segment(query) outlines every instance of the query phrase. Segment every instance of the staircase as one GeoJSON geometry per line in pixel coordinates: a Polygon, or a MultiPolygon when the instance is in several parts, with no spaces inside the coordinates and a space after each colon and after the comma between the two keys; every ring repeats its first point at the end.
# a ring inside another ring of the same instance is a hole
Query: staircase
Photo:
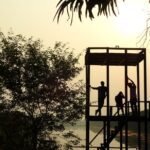
{"type": "MultiPolygon", "coordinates": [[[[110,136],[106,139],[105,138],[104,143],[102,143],[99,145],[101,146],[96,149],[99,150],[105,150],[116,136],[122,129],[123,127],[126,123],[127,122],[125,118],[124,120],[118,122],[118,126],[115,126],[114,129],[113,128],[110,132],[110,136]]],[[[90,142],[90,146],[94,140],[95,140],[98,135],[104,131],[104,128],[107,128],[107,124],[106,122],[106,127],[101,128],[100,130],[90,142]]]]}
{"type": "Polygon", "coordinates": [[[98,149],[101,150],[105,150],[116,136],[122,129],[123,127],[126,123],[125,119],[124,121],[122,121],[118,122],[118,126],[115,126],[114,129],[111,130],[109,138],[108,136],[107,139],[103,142],[105,143],[102,143],[100,148],[98,149]]]}
{"type": "MultiPolygon", "coordinates": [[[[114,127],[114,129],[111,129],[110,134],[110,135],[108,138],[106,134],[105,138],[106,136],[106,139],[104,139],[104,143],[102,143],[99,145],[101,146],[96,149],[99,150],[106,150],[107,147],[109,147],[109,145],[116,136],[122,129],[124,125],[125,125],[127,121],[125,117],[123,118],[119,121],[117,126],[114,127]]],[[[107,124],[108,126],[107,122],[104,127],[103,125],[103,129],[102,127],[100,130],[90,142],[90,146],[92,143],[100,133],[104,132],[104,129],[107,129],[107,124]]],[[[114,116],[119,115],[118,110],[114,115],[114,116]]]]}

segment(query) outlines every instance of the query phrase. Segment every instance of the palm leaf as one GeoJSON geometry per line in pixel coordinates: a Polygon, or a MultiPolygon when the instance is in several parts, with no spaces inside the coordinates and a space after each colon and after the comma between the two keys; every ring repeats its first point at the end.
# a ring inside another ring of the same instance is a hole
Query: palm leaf
{"type": "MultiPolygon", "coordinates": [[[[63,16],[64,10],[67,10],[67,13],[70,19],[70,11],[72,14],[71,20],[73,20],[73,13],[76,12],[78,13],[78,16],[81,22],[82,13],[83,5],[85,6],[85,14],[86,18],[87,16],[91,19],[95,18],[94,17],[94,13],[93,15],[92,9],[97,5],[98,5],[98,11],[97,15],[99,16],[103,15],[102,14],[106,16],[110,16],[111,14],[111,13],[116,16],[117,2],[117,0],[60,0],[57,4],[57,10],[55,14],[54,19],[57,18],[57,21],[58,23],[61,16],[62,14],[63,16]],[[68,10],[68,9],[68,7],[71,9],[68,10]]],[[[126,0],[122,0],[124,1],[126,0]]]]}

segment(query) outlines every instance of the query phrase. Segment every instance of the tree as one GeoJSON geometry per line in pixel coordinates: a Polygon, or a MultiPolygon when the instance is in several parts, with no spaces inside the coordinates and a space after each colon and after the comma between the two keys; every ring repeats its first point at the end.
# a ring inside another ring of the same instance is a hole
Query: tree
{"type": "Polygon", "coordinates": [[[0,113],[0,145],[1,149],[6,150],[10,150],[8,149],[15,150],[19,150],[17,149],[26,150],[31,150],[31,137],[30,122],[27,116],[23,113],[16,111],[11,112],[5,111],[0,113]]]}
{"type": "Polygon", "coordinates": [[[78,13],[78,16],[81,22],[82,11],[84,8],[83,6],[85,5],[85,14],[87,18],[87,16],[91,19],[95,18],[94,17],[94,15],[92,11],[95,6],[97,5],[98,7],[98,11],[97,15],[99,16],[103,14],[107,16],[108,16],[112,13],[111,12],[115,15],[116,15],[117,1],[118,0],[60,0],[57,5],[58,8],[54,18],[58,17],[57,18],[57,21],[59,21],[60,17],[64,12],[66,9],[67,11],[68,16],[70,19],[70,12],[71,14],[71,22],[72,24],[73,17],[73,13],[76,12],[78,13]]]}
{"type": "Polygon", "coordinates": [[[149,17],[146,21],[146,26],[144,30],[141,34],[140,36],[139,34],[138,40],[136,44],[140,47],[146,47],[144,46],[148,47],[150,42],[149,34],[150,36],[149,32],[150,34],[150,19],[149,17]]]}
{"type": "Polygon", "coordinates": [[[79,74],[82,69],[78,63],[79,56],[74,56],[73,51],[69,52],[68,48],[65,44],[59,43],[55,44],[54,48],[48,48],[47,50],[43,50],[44,48],[42,45],[40,40],[34,40],[31,38],[27,39],[21,35],[8,34],[6,37],[2,32],[0,35],[0,90],[1,104],[5,104],[5,110],[10,111],[8,112],[18,111],[25,114],[29,120],[30,124],[31,135],[32,143],[32,150],[40,149],[44,143],[51,145],[49,149],[53,149],[58,146],[52,136],[53,131],[62,131],[65,129],[64,125],[66,122],[72,124],[77,120],[81,118],[84,113],[84,85],[80,82],[72,84],[73,79],[79,74]]]}

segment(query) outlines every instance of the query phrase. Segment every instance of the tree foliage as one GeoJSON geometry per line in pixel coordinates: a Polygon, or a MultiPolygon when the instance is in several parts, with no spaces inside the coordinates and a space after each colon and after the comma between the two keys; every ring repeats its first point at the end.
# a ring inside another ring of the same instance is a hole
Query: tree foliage
{"type": "Polygon", "coordinates": [[[85,7],[85,15],[91,19],[95,18],[94,17],[94,15],[92,11],[95,6],[99,6],[97,7],[98,9],[97,16],[103,15],[108,16],[112,13],[115,15],[116,15],[117,1],[118,0],[60,0],[57,5],[58,8],[56,13],[55,16],[56,17],[58,22],[60,18],[63,14],[66,9],[69,19],[71,13],[71,23],[73,19],[73,13],[76,12],[78,13],[78,16],[81,22],[82,11],[83,11],[85,7]]]}
{"type": "Polygon", "coordinates": [[[74,84],[71,81],[80,73],[81,69],[78,64],[79,56],[74,56],[73,52],[69,51],[68,47],[64,44],[60,43],[55,44],[54,48],[49,48],[45,51],[44,49],[40,41],[41,40],[34,40],[31,38],[27,39],[21,35],[17,35],[9,34],[6,37],[2,32],[0,35],[0,98],[1,96],[0,105],[5,107],[0,111],[5,110],[10,112],[17,111],[25,114],[28,118],[30,123],[30,127],[32,138],[32,149],[36,150],[43,145],[39,144],[44,142],[47,146],[49,141],[51,146],[56,144],[56,143],[52,136],[53,131],[63,131],[65,122],[73,124],[72,123],[81,118],[84,112],[84,89],[83,85],[80,81],[74,84]],[[49,140],[46,142],[47,138],[49,140]]]}
{"type": "Polygon", "coordinates": [[[5,111],[0,113],[0,145],[1,149],[6,150],[10,150],[8,149],[15,150],[19,150],[17,149],[26,150],[31,150],[31,136],[30,123],[28,117],[22,113],[17,111],[11,112],[5,111]]]}

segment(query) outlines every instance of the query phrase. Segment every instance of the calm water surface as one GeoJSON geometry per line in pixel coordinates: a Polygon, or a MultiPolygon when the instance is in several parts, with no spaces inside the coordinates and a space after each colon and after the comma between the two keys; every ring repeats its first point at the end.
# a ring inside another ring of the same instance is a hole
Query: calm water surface
{"type": "MultiPolygon", "coordinates": [[[[67,126],[67,130],[73,130],[75,134],[79,136],[82,140],[81,140],[79,145],[84,145],[85,147],[85,135],[86,137],[85,122],[83,121],[78,122],[75,126],[67,126]]],[[[92,146],[99,146],[103,141],[103,137],[101,133],[97,138],[93,141],[92,146]]],[[[113,140],[111,143],[111,147],[119,147],[120,145],[120,144],[117,140],[113,140]]],[[[96,134],[97,133],[92,130],[90,130],[90,135],[91,139],[96,135],[96,134]]],[[[74,148],[74,150],[79,150],[81,149],[82,150],[86,148],[74,148]]],[[[100,125],[100,127],[99,130],[101,127],[100,125]]],[[[112,150],[114,150],[113,148],[112,150]]],[[[133,150],[132,148],[131,150],[133,150]]]]}

